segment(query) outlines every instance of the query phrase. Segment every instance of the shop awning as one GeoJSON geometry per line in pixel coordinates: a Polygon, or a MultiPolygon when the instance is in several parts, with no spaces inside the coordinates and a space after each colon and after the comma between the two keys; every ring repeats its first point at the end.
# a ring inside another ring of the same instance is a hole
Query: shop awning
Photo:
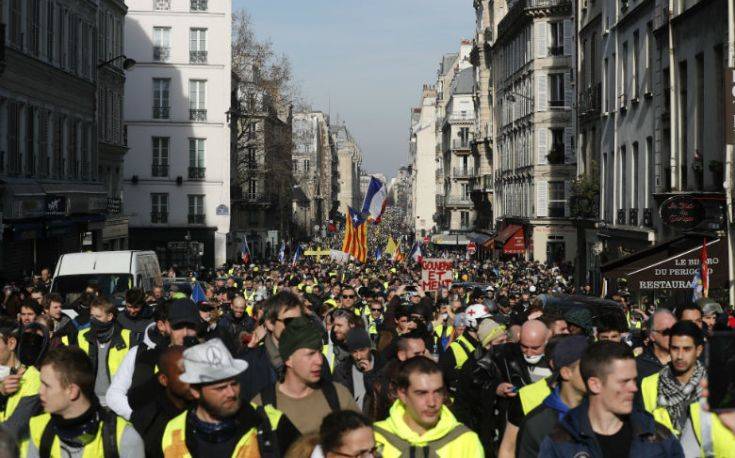
{"type": "Polygon", "coordinates": [[[498,244],[503,245],[520,229],[522,230],[521,226],[512,224],[507,226],[496,235],[495,240],[498,244]]]}
{"type": "Polygon", "coordinates": [[[438,245],[443,245],[466,246],[470,241],[466,234],[436,234],[431,237],[431,243],[438,245]]]}
{"type": "MultiPolygon", "coordinates": [[[[609,280],[611,292],[615,287],[615,279],[624,278],[628,280],[628,287],[632,290],[673,290],[691,289],[694,276],[699,268],[704,237],[700,235],[688,235],[661,243],[650,248],[601,266],[601,271],[604,277],[609,280]]],[[[723,237],[707,238],[707,250],[710,288],[726,288],[728,280],[727,238],[723,237]]]]}
{"type": "Polygon", "coordinates": [[[492,238],[491,236],[486,234],[475,232],[471,232],[467,234],[467,238],[479,246],[483,245],[485,243],[492,238]]]}

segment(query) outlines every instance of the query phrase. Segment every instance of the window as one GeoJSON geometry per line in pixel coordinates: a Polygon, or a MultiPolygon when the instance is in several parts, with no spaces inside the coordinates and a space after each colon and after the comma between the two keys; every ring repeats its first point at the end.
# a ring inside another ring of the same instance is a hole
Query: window
{"type": "Polygon", "coordinates": [[[465,200],[469,200],[470,198],[470,188],[468,184],[466,183],[461,183],[460,186],[460,200],[464,201],[465,200]]]}
{"type": "MultiPolygon", "coordinates": [[[[257,163],[256,150],[255,146],[249,146],[246,148],[247,162],[247,168],[257,168],[257,163]]],[[[293,170],[298,170],[298,165],[296,160],[295,162],[295,169],[293,170]]]]}
{"type": "Polygon", "coordinates": [[[161,79],[157,78],[153,80],[153,119],[169,119],[170,111],[169,99],[170,85],[170,79],[161,79]]]}
{"type": "Polygon", "coordinates": [[[189,138],[189,171],[188,175],[190,180],[197,180],[204,179],[205,175],[205,140],[200,138],[189,138]]]}
{"type": "Polygon", "coordinates": [[[153,52],[153,60],[157,62],[168,62],[170,58],[170,39],[171,27],[153,27],[153,34],[154,43],[153,52]]]}
{"type": "Polygon", "coordinates": [[[610,91],[609,66],[608,59],[606,56],[604,59],[603,88],[603,113],[610,113],[610,104],[609,97],[610,91]]]}
{"type": "Polygon", "coordinates": [[[631,68],[631,97],[634,99],[638,99],[639,95],[639,85],[638,72],[640,45],[639,33],[636,29],[633,36],[633,52],[631,68]]]}
{"type": "Polygon", "coordinates": [[[190,63],[201,64],[207,63],[207,46],[206,42],[207,34],[207,29],[199,28],[192,28],[190,31],[190,63]]]}
{"type": "Polygon", "coordinates": [[[189,80],[189,90],[190,120],[195,121],[206,121],[207,117],[207,112],[205,103],[206,93],[206,81],[202,80],[189,80]]]}
{"type": "Polygon", "coordinates": [[[637,199],[638,201],[639,185],[639,171],[640,167],[639,160],[639,145],[637,141],[632,144],[631,172],[632,171],[631,177],[630,196],[630,202],[631,208],[637,208],[638,206],[637,199]]]}
{"type": "Polygon", "coordinates": [[[26,107],[26,124],[25,128],[26,140],[26,146],[25,157],[26,161],[25,168],[26,177],[31,177],[35,175],[35,149],[36,145],[35,141],[36,131],[35,113],[37,110],[31,106],[26,107]]]}
{"type": "Polygon", "coordinates": [[[548,163],[552,165],[557,165],[564,164],[565,147],[564,140],[564,128],[551,128],[549,130],[551,134],[551,148],[549,152],[548,159],[548,163]]]}
{"type": "Polygon", "coordinates": [[[38,56],[40,52],[40,29],[41,9],[40,0],[30,0],[27,5],[28,25],[28,32],[29,36],[28,45],[28,49],[31,55],[38,56]]]}
{"type": "Polygon", "coordinates": [[[565,194],[565,185],[564,181],[548,181],[549,197],[549,217],[565,217],[565,207],[566,203],[565,194]]]}
{"type": "Polygon", "coordinates": [[[81,20],[75,15],[69,15],[69,28],[68,33],[69,55],[69,70],[76,73],[79,70],[78,65],[78,57],[79,35],[81,20]]]}
{"type": "Polygon", "coordinates": [[[298,160],[292,160],[292,164],[293,172],[298,172],[298,160]]]}
{"type": "Polygon", "coordinates": [[[651,90],[652,84],[652,72],[654,65],[653,59],[654,55],[654,45],[653,26],[652,22],[648,22],[646,32],[646,57],[645,80],[644,85],[646,94],[649,94],[653,91],[651,90]]]}
{"type": "Polygon", "coordinates": [[[551,73],[548,75],[549,89],[549,107],[564,107],[564,73],[551,73]]]}
{"type": "Polygon", "coordinates": [[[462,229],[464,229],[469,228],[470,224],[469,217],[469,212],[465,211],[461,211],[460,214],[460,224],[462,229]]]}
{"type": "Polygon", "coordinates": [[[557,22],[549,22],[550,38],[549,55],[555,56],[559,55],[563,55],[564,50],[563,43],[563,21],[557,22]]]}
{"type": "Polygon", "coordinates": [[[47,177],[49,173],[48,143],[49,127],[48,111],[41,109],[39,112],[39,152],[38,156],[39,174],[42,177],[47,177]]]}
{"type": "Polygon", "coordinates": [[[310,160],[306,159],[304,161],[304,171],[305,173],[309,173],[310,169],[310,160]]]}
{"type": "Polygon", "coordinates": [[[168,177],[169,157],[169,151],[170,137],[152,137],[152,144],[153,149],[152,156],[152,177],[168,177]]]}
{"type": "Polygon", "coordinates": [[[9,13],[9,44],[19,49],[23,46],[22,14],[22,0],[10,0],[9,5],[10,10],[9,13]]]}
{"type": "Polygon", "coordinates": [[[257,192],[257,181],[253,179],[249,180],[248,181],[246,187],[246,198],[250,200],[258,199],[260,197],[257,192]]]}
{"type": "Polygon", "coordinates": [[[190,10],[193,11],[200,11],[200,12],[209,10],[208,9],[208,1],[206,0],[190,0],[190,10]]]}
{"type": "Polygon", "coordinates": [[[170,8],[171,0],[153,0],[153,9],[156,11],[165,11],[170,10],[170,8]]]}
{"type": "Polygon", "coordinates": [[[63,176],[64,172],[64,149],[63,145],[64,133],[64,118],[60,116],[56,116],[54,130],[54,144],[53,148],[54,160],[54,176],[59,178],[63,176]]]}
{"type": "Polygon", "coordinates": [[[151,193],[151,223],[167,223],[168,219],[168,193],[151,193]]]}
{"type": "Polygon", "coordinates": [[[619,208],[623,209],[627,208],[626,196],[626,192],[628,187],[628,175],[626,147],[621,145],[620,150],[620,168],[619,173],[620,181],[620,189],[618,194],[619,204],[619,208]]]}
{"type": "Polygon", "coordinates": [[[11,175],[16,175],[20,174],[21,167],[20,160],[20,125],[21,107],[18,103],[12,102],[7,102],[7,125],[8,173],[11,175]]]}
{"type": "Polygon", "coordinates": [[[188,218],[189,224],[202,224],[205,222],[204,205],[204,195],[188,195],[188,218]]]}
{"type": "Polygon", "coordinates": [[[54,59],[54,36],[55,32],[54,21],[54,2],[48,1],[47,5],[46,18],[46,54],[48,63],[53,63],[54,59]]]}
{"type": "Polygon", "coordinates": [[[628,43],[624,41],[623,46],[623,52],[620,64],[621,74],[620,78],[619,105],[623,109],[626,105],[626,100],[627,90],[629,86],[629,80],[628,82],[629,73],[627,68],[628,66],[628,43]]]}

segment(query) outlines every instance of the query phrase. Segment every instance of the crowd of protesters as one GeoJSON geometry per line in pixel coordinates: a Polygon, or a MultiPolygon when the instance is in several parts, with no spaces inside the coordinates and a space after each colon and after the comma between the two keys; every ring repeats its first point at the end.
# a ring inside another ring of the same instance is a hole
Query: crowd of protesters
{"type": "MultiPolygon", "coordinates": [[[[735,420],[705,410],[707,369],[703,363],[703,348],[714,330],[733,332],[732,310],[711,300],[640,308],[622,287],[602,307],[563,306],[566,295],[591,296],[590,285],[575,288],[570,266],[548,266],[533,262],[454,260],[454,283],[435,292],[421,289],[421,267],[413,262],[372,261],[366,264],[342,264],[306,257],[294,263],[262,263],[189,274],[185,282],[168,282],[149,291],[128,289],[121,305],[112,302],[93,284],[70,303],[48,290],[52,280],[47,270],[24,284],[5,287],[0,322],[0,457],[92,457],[280,456],[295,457],[510,457],[735,456],[735,420]]],[[[166,277],[181,275],[171,269],[166,277]]]]}

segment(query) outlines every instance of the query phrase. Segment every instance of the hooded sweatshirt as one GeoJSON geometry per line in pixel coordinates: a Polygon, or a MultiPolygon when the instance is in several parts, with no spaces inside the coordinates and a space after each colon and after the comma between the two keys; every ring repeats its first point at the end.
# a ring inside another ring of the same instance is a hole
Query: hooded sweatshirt
{"type": "MultiPolygon", "coordinates": [[[[375,423],[375,442],[383,445],[383,458],[396,458],[401,457],[401,451],[392,445],[376,428],[380,428],[398,437],[412,446],[422,447],[441,439],[458,427],[463,427],[446,406],[442,406],[439,420],[435,427],[421,435],[411,429],[406,423],[404,419],[406,412],[405,405],[398,399],[390,409],[389,417],[385,420],[375,423]]],[[[440,458],[449,457],[477,457],[484,456],[483,448],[478,437],[474,432],[468,430],[437,450],[432,449],[440,458]]]]}

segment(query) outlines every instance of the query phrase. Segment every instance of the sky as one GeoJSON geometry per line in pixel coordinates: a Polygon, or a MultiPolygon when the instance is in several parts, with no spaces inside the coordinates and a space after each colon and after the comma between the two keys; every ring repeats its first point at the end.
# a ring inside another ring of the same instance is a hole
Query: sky
{"type": "Polygon", "coordinates": [[[315,110],[331,113],[331,121],[343,120],[363,151],[363,168],[372,173],[383,173],[388,177],[395,177],[398,167],[408,164],[408,147],[411,107],[418,105],[423,83],[434,83],[442,54],[458,51],[462,38],[472,38],[474,31],[474,12],[471,0],[233,0],[233,11],[244,9],[250,13],[257,38],[271,40],[277,53],[286,54],[291,61],[296,79],[305,98],[315,110]]]}

